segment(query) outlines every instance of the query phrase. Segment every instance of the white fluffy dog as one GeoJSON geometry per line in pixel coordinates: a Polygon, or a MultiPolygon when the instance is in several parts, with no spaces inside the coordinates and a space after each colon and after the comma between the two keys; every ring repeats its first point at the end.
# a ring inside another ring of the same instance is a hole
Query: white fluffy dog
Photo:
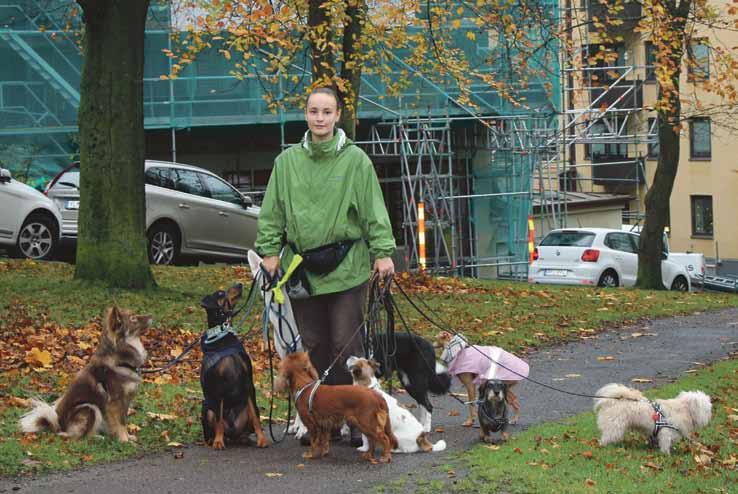
{"type": "MultiPolygon", "coordinates": [[[[439,440],[434,444],[430,443],[422,425],[407,409],[401,407],[395,398],[384,392],[380,387],[375,374],[379,365],[374,361],[352,356],[345,362],[352,375],[354,385],[366,386],[380,394],[385,400],[388,406],[392,430],[398,442],[398,446],[392,453],[414,453],[419,451],[434,452],[446,450],[446,444],[444,440],[439,440]]],[[[368,438],[363,434],[363,445],[358,450],[364,452],[368,451],[368,438]]]]}
{"type": "Polygon", "coordinates": [[[696,430],[707,425],[711,419],[712,409],[710,397],[701,391],[682,391],[674,399],[663,400],[659,399],[650,401],[638,390],[619,384],[611,383],[598,390],[596,394],[599,398],[594,399],[594,410],[597,416],[597,424],[601,434],[600,445],[604,446],[621,441],[628,430],[635,430],[649,436],[653,446],[658,446],[662,453],[669,454],[673,443],[683,437],[687,437],[696,430]]]}

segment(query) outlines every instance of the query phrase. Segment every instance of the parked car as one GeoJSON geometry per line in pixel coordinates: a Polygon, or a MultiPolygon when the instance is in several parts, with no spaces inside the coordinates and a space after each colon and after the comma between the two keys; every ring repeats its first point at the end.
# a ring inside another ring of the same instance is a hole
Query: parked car
{"type": "Polygon", "coordinates": [[[0,168],[0,247],[8,248],[10,255],[40,260],[51,259],[59,242],[61,218],[59,211],[53,202],[35,189],[13,179],[9,170],[0,168]]]}
{"type": "MultiPolygon", "coordinates": [[[[663,237],[664,247],[668,254],[668,260],[680,265],[686,269],[690,278],[690,282],[693,287],[696,285],[701,286],[704,284],[706,272],[706,266],[704,254],[695,252],[672,252],[669,243],[669,239],[666,231],[663,237]]],[[[634,225],[622,224],[622,230],[634,233],[641,233],[641,225],[634,225]]]]}
{"type": "MultiPolygon", "coordinates": [[[[639,234],[615,229],[595,228],[571,228],[550,231],[534,251],[533,260],[529,269],[529,282],[540,283],[597,285],[602,287],[633,286],[637,280],[639,234]]],[[[662,263],[662,282],[667,289],[682,291],[691,290],[690,276],[683,266],[668,260],[666,251],[662,263]]]]}
{"type": "MultiPolygon", "coordinates": [[[[150,262],[158,264],[173,264],[185,257],[232,259],[245,259],[248,250],[253,248],[256,236],[259,207],[255,207],[250,199],[221,178],[209,171],[198,167],[176,163],[146,160],[145,165],[146,224],[150,262]]],[[[58,206],[62,216],[62,234],[66,237],[76,238],[78,229],[79,191],[79,164],[75,163],[56,176],[48,185],[45,192],[58,206]]]]}

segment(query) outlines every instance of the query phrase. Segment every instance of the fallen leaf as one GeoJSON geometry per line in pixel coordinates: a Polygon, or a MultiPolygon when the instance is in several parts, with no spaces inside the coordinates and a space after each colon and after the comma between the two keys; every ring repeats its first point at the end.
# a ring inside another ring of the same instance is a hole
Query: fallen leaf
{"type": "Polygon", "coordinates": [[[566,374],[565,377],[570,378],[577,378],[582,376],[579,374],[573,373],[571,374],[566,374]]]}
{"type": "Polygon", "coordinates": [[[302,464],[298,464],[297,463],[296,468],[303,469],[305,466],[305,464],[301,463],[302,464]]]}
{"type": "Polygon", "coordinates": [[[652,383],[653,381],[652,379],[644,378],[635,378],[631,379],[631,382],[636,383],[652,383]]]}
{"type": "Polygon", "coordinates": [[[588,459],[592,459],[593,458],[593,454],[592,452],[588,450],[589,451],[583,451],[585,452],[581,453],[582,456],[588,459]]]}
{"type": "Polygon", "coordinates": [[[24,408],[26,408],[30,406],[30,400],[14,396],[9,396],[6,401],[9,406],[24,408]]]}
{"type": "Polygon", "coordinates": [[[456,474],[454,470],[450,470],[447,472],[447,476],[450,478],[452,478],[456,477],[456,474]]]}
{"type": "Polygon", "coordinates": [[[498,445],[490,444],[485,446],[486,448],[491,450],[496,451],[500,449],[500,446],[498,445]]]}
{"type": "Polygon", "coordinates": [[[460,414],[460,412],[456,409],[452,409],[448,414],[448,416],[459,416],[460,414]]]}
{"type": "Polygon", "coordinates": [[[141,429],[138,425],[130,423],[128,425],[127,423],[127,428],[128,432],[134,434],[140,431],[141,429]]]}
{"type": "Polygon", "coordinates": [[[30,351],[26,352],[25,361],[27,363],[31,366],[35,368],[47,368],[51,367],[52,357],[50,352],[46,350],[41,350],[37,347],[33,347],[30,351]]]}
{"type": "Polygon", "coordinates": [[[592,487],[596,485],[596,482],[593,480],[589,478],[588,477],[585,481],[585,485],[589,486],[587,487],[592,487]]]}
{"type": "Polygon", "coordinates": [[[610,361],[615,360],[615,357],[611,356],[599,356],[595,358],[599,361],[610,361]]]}
{"type": "Polygon", "coordinates": [[[274,472],[268,472],[264,474],[266,475],[265,476],[270,478],[281,477],[284,475],[282,473],[274,472]]]}
{"type": "Polygon", "coordinates": [[[160,435],[161,438],[166,441],[169,442],[171,441],[168,430],[164,430],[160,435]]]}
{"type": "Polygon", "coordinates": [[[175,441],[172,441],[167,444],[168,447],[179,448],[183,447],[183,444],[175,441]]]}
{"type": "Polygon", "coordinates": [[[648,462],[643,465],[643,466],[650,469],[654,470],[659,471],[662,469],[661,467],[652,462],[648,462]]]}
{"type": "Polygon", "coordinates": [[[515,453],[522,454],[522,450],[519,448],[517,447],[513,450],[515,453]]]}
{"type": "Polygon", "coordinates": [[[728,415],[727,418],[732,421],[738,421],[738,415],[728,415]]]}
{"type": "Polygon", "coordinates": [[[147,412],[147,416],[154,419],[164,421],[170,420],[174,420],[178,417],[176,415],[159,413],[149,412],[147,412]]]}
{"type": "Polygon", "coordinates": [[[446,430],[442,427],[437,427],[435,430],[435,432],[440,433],[444,433],[445,431],[446,430]]]}

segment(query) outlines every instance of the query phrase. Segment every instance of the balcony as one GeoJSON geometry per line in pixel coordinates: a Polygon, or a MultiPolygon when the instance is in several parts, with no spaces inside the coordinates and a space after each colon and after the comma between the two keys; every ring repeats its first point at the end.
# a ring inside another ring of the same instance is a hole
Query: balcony
{"type": "Polygon", "coordinates": [[[588,27],[590,32],[615,31],[621,32],[630,31],[636,27],[642,17],[642,8],[639,2],[631,0],[625,0],[620,6],[619,12],[612,12],[613,6],[606,0],[590,0],[587,11],[588,17],[588,27]]]}

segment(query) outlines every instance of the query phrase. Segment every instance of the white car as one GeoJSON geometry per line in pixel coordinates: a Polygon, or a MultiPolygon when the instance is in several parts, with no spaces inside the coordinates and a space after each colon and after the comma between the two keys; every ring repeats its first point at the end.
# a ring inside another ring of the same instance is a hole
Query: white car
{"type": "MultiPolygon", "coordinates": [[[[637,278],[639,234],[615,229],[595,228],[573,228],[550,231],[534,251],[533,260],[529,268],[528,281],[532,283],[545,283],[579,285],[594,285],[602,287],[634,286],[637,278]]],[[[672,290],[687,291],[691,289],[690,277],[685,268],[665,258],[662,262],[662,280],[665,287],[672,290]]]]}
{"type": "Polygon", "coordinates": [[[0,246],[8,249],[11,255],[39,260],[46,260],[52,257],[59,242],[60,234],[61,216],[53,201],[31,187],[13,179],[9,170],[0,168],[0,246]]]}

